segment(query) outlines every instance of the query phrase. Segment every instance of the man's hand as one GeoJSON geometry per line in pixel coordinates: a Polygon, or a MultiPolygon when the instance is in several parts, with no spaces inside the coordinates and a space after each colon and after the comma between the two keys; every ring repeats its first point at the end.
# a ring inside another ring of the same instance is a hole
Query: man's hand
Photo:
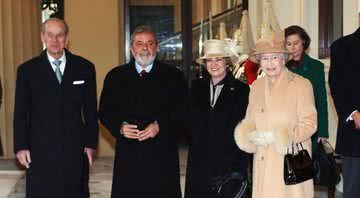
{"type": "Polygon", "coordinates": [[[139,136],[138,135],[140,131],[137,129],[137,125],[127,124],[122,124],[121,126],[120,133],[123,134],[124,137],[131,139],[138,139],[139,136]]]}
{"type": "Polygon", "coordinates": [[[30,166],[31,161],[30,152],[29,150],[19,150],[16,154],[17,159],[21,165],[27,168],[27,170],[30,166]]]}
{"type": "Polygon", "coordinates": [[[159,128],[159,124],[156,122],[150,124],[142,131],[140,131],[138,137],[139,141],[143,141],[149,138],[153,138],[158,134],[160,130],[159,128]]]}
{"type": "Polygon", "coordinates": [[[95,154],[95,150],[91,148],[85,147],[84,150],[84,154],[85,152],[88,158],[90,168],[91,167],[93,162],[93,157],[92,159],[94,152],[95,154]]]}
{"type": "Polygon", "coordinates": [[[356,129],[360,129],[360,112],[358,111],[357,111],[353,113],[352,116],[353,119],[355,124],[356,129]]]}

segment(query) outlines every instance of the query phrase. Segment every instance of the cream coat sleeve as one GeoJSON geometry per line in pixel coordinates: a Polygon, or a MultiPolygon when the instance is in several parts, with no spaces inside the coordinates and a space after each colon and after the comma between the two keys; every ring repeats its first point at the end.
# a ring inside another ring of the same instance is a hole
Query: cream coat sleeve
{"type": "Polygon", "coordinates": [[[295,143],[297,143],[305,141],[311,138],[312,135],[316,132],[317,126],[317,113],[314,101],[314,98],[312,86],[309,80],[305,79],[304,83],[301,84],[304,86],[299,86],[297,93],[298,102],[297,103],[297,112],[298,118],[297,122],[294,127],[294,131],[293,138],[295,143]]]}
{"type": "Polygon", "coordinates": [[[255,90],[251,89],[249,95],[249,102],[245,118],[241,121],[239,122],[235,129],[234,134],[235,141],[238,147],[242,150],[249,153],[255,153],[257,149],[256,145],[250,141],[249,134],[250,133],[254,131],[256,131],[256,125],[254,121],[252,120],[251,111],[254,101],[253,99],[254,91],[255,90]]]}

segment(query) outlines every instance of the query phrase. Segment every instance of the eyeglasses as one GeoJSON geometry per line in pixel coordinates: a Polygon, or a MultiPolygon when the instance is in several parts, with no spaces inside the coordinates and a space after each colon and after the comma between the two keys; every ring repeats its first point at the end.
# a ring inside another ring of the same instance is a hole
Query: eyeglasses
{"type": "Polygon", "coordinates": [[[283,59],[283,56],[281,54],[278,54],[269,56],[264,55],[260,56],[260,62],[265,62],[272,61],[270,62],[278,61],[283,59]]]}

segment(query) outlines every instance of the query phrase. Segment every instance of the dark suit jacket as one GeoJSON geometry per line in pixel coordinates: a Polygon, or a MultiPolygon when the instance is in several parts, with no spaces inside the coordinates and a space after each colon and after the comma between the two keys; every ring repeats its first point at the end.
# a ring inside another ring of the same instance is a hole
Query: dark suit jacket
{"type": "Polygon", "coordinates": [[[14,119],[14,148],[15,152],[24,149],[29,149],[31,154],[31,160],[30,169],[27,170],[27,180],[26,193],[27,197],[47,198],[50,197],[72,197],[76,198],[83,197],[82,187],[84,151],[84,147],[96,148],[98,140],[97,105],[96,92],[95,69],[93,64],[84,58],[72,54],[66,50],[66,65],[61,84],[58,83],[54,72],[48,60],[46,51],[44,51],[38,56],[22,64],[18,68],[16,84],[14,119]],[[80,80],[80,84],[73,83],[80,80]]]}
{"type": "Polygon", "coordinates": [[[112,197],[135,198],[149,197],[166,198],[181,198],[179,171],[178,150],[176,136],[176,131],[183,119],[184,105],[186,93],[186,82],[181,71],[177,69],[156,61],[154,62],[152,70],[144,77],[140,77],[135,68],[134,62],[124,65],[116,67],[109,72],[105,79],[100,101],[99,114],[100,120],[104,125],[112,134],[117,139],[112,189],[112,197]],[[141,142],[137,140],[129,139],[120,134],[120,127],[123,121],[129,122],[134,119],[138,120],[157,121],[159,124],[160,131],[155,138],[151,138],[141,142]]]}
{"type": "Polygon", "coordinates": [[[235,79],[229,72],[224,80],[224,85],[214,107],[210,107],[210,78],[199,79],[194,81],[191,88],[191,116],[189,116],[191,124],[191,143],[189,149],[189,155],[187,167],[187,171],[185,195],[186,198],[216,198],[216,191],[212,190],[212,183],[214,179],[234,172],[239,172],[247,176],[247,170],[251,156],[238,148],[234,139],[234,130],[236,125],[244,118],[248,104],[249,86],[235,79]]]}
{"type": "Polygon", "coordinates": [[[356,110],[360,111],[360,82],[359,78],[360,72],[359,49],[360,43],[360,27],[354,33],[339,39],[332,44],[331,49],[331,64],[329,76],[329,80],[331,92],[335,105],[338,116],[338,126],[336,148],[336,152],[345,156],[354,157],[360,157],[360,130],[356,130],[353,121],[346,122],[346,120],[353,111],[356,110]]]}

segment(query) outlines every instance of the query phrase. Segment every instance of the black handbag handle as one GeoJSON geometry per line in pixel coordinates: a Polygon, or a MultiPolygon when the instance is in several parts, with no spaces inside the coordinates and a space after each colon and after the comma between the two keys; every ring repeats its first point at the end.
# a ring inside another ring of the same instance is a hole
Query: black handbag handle
{"type": "MultiPolygon", "coordinates": [[[[334,149],[328,141],[324,142],[328,144],[332,154],[333,155],[335,159],[337,159],[341,158],[340,156],[335,154],[335,150],[334,149]]],[[[324,147],[325,147],[325,144],[321,142],[319,142],[318,145],[318,149],[322,150],[321,152],[327,153],[324,147]]]]}
{"type": "MultiPolygon", "coordinates": [[[[331,145],[328,141],[324,142],[327,143],[329,146],[332,152],[335,153],[335,151],[331,145]]],[[[323,144],[324,145],[321,141],[320,144],[323,144]]]]}
{"type": "MultiPolygon", "coordinates": [[[[300,150],[301,147],[301,150],[304,150],[302,143],[301,142],[299,143],[294,143],[293,142],[291,146],[292,150],[291,154],[294,155],[294,144],[295,144],[296,148],[297,148],[297,152],[301,151],[300,150]],[[300,144],[300,149],[299,147],[300,144]]],[[[289,148],[287,148],[287,154],[289,154],[289,148]]]]}

